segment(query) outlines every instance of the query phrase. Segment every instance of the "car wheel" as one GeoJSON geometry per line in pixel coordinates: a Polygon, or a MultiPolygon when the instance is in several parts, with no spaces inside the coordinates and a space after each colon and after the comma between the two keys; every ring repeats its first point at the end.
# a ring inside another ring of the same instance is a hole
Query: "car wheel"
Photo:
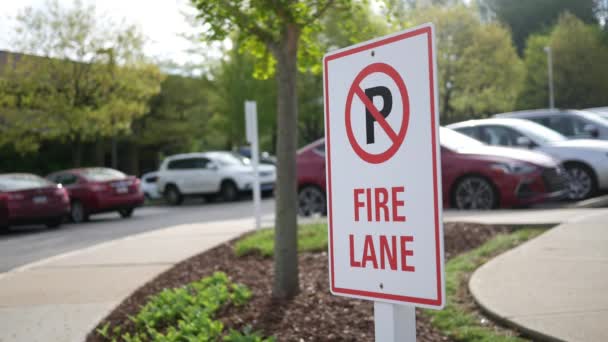
{"type": "Polygon", "coordinates": [[[589,197],[595,193],[597,189],[597,186],[593,172],[589,167],[579,164],[566,164],[566,170],[568,174],[569,186],[568,198],[572,200],[582,200],[589,197]]]}
{"type": "Polygon", "coordinates": [[[298,195],[298,212],[300,216],[310,216],[316,214],[324,215],[326,212],[326,198],[324,192],[319,188],[315,186],[305,186],[299,190],[298,195]]]}
{"type": "Polygon", "coordinates": [[[134,211],[134,208],[124,208],[119,210],[119,213],[122,218],[127,218],[131,217],[134,211]]]}
{"type": "Polygon", "coordinates": [[[468,176],[459,181],[454,188],[452,198],[454,207],[461,210],[468,209],[487,210],[495,208],[498,202],[498,195],[492,184],[484,178],[476,176],[468,176]]]}
{"type": "Polygon", "coordinates": [[[179,205],[183,202],[183,197],[180,192],[178,188],[174,185],[168,185],[165,190],[164,193],[164,197],[167,202],[171,205],[179,205]]]}
{"type": "Polygon", "coordinates": [[[63,222],[63,217],[60,217],[56,218],[47,222],[46,224],[47,228],[54,229],[54,228],[58,228],[63,222]]]}
{"type": "Polygon", "coordinates": [[[238,190],[234,182],[230,181],[224,181],[221,185],[220,191],[220,195],[223,200],[229,202],[236,201],[238,198],[238,190]]]}
{"type": "Polygon", "coordinates": [[[84,222],[88,220],[88,215],[86,212],[84,207],[80,201],[74,201],[71,203],[70,214],[70,218],[73,223],[80,223],[84,222]]]}

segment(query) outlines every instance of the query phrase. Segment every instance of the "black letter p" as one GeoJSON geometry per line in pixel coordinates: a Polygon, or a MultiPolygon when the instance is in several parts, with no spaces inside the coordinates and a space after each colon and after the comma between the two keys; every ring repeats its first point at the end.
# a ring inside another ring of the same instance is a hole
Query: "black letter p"
{"type": "MultiPolygon", "coordinates": [[[[378,112],[385,118],[389,115],[392,109],[392,95],[390,91],[387,87],[381,86],[365,89],[365,94],[372,104],[373,106],[373,98],[380,95],[383,99],[383,109],[378,112]]],[[[375,142],[374,131],[374,123],[377,121],[371,113],[369,109],[366,106],[366,140],[367,144],[372,144],[375,142]]]]}

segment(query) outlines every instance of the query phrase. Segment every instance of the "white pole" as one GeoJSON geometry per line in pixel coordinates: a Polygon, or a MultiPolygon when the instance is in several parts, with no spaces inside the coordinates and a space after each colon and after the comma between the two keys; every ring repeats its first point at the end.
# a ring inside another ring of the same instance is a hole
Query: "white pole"
{"type": "Polygon", "coordinates": [[[261,228],[261,197],[259,173],[259,145],[257,121],[257,105],[255,101],[246,101],[245,104],[246,132],[247,141],[251,144],[251,158],[253,170],[253,199],[254,207],[255,229],[258,230],[261,228]]]}
{"type": "Polygon", "coordinates": [[[550,110],[555,108],[554,101],[554,94],[553,73],[553,69],[552,50],[550,46],[548,46],[544,49],[547,54],[548,66],[548,73],[549,101],[549,106],[550,110]]]}
{"type": "Polygon", "coordinates": [[[416,342],[416,327],[415,306],[400,305],[374,301],[375,342],[416,342]]]}

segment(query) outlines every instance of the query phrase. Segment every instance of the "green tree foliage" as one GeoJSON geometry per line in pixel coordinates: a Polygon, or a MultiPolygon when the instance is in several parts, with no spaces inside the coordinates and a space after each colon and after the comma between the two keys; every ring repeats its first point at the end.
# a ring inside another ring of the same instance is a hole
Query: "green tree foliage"
{"type": "Polygon", "coordinates": [[[296,220],[297,192],[295,155],[297,147],[297,71],[317,67],[323,51],[315,38],[321,27],[319,20],[331,6],[341,6],[346,10],[351,8],[351,0],[292,0],[270,1],[206,0],[190,0],[198,11],[198,19],[208,28],[203,35],[206,40],[223,40],[237,30],[244,48],[254,55],[259,62],[255,75],[262,76],[272,75],[276,69],[277,95],[277,141],[278,173],[277,186],[275,275],[273,289],[273,295],[278,298],[292,298],[299,290],[297,252],[297,224],[296,220]]]}
{"type": "Polygon", "coordinates": [[[196,150],[210,143],[205,133],[210,117],[208,98],[208,94],[212,89],[211,83],[205,78],[185,77],[177,75],[169,75],[162,81],[160,93],[153,97],[149,104],[150,109],[148,113],[133,123],[133,133],[130,139],[137,144],[143,147],[150,147],[162,153],[168,154],[196,150]]]}
{"type": "Polygon", "coordinates": [[[524,109],[543,108],[548,106],[548,83],[547,56],[543,49],[549,45],[550,39],[550,35],[546,34],[533,34],[528,38],[524,52],[524,59],[526,74],[524,84],[517,100],[517,109],[524,109]]]}
{"type": "Polygon", "coordinates": [[[548,102],[547,79],[547,58],[544,50],[544,46],[551,46],[553,57],[555,100],[557,107],[568,108],[582,108],[605,105],[608,92],[608,63],[608,45],[604,39],[602,32],[598,26],[586,24],[578,18],[571,14],[563,14],[549,35],[534,35],[529,38],[525,52],[525,60],[527,71],[526,83],[518,102],[519,108],[531,108],[546,107],[548,102]]]}
{"type": "Polygon", "coordinates": [[[39,148],[40,142],[45,139],[57,138],[61,132],[61,122],[49,119],[49,113],[62,113],[65,108],[63,103],[57,100],[61,95],[61,91],[49,85],[54,81],[43,63],[48,63],[49,61],[27,56],[19,56],[8,53],[3,60],[0,71],[0,146],[10,146],[20,153],[35,151],[39,148]]]}
{"type": "Polygon", "coordinates": [[[482,23],[479,17],[467,7],[461,5],[446,7],[429,7],[413,12],[412,19],[415,23],[434,22],[436,29],[439,90],[439,99],[441,119],[443,124],[492,113],[510,110],[514,107],[524,75],[523,65],[511,43],[509,32],[498,23],[482,23]]]}
{"type": "MultiPolygon", "coordinates": [[[[72,8],[61,7],[57,1],[49,1],[44,7],[37,9],[28,6],[17,17],[16,33],[13,39],[15,48],[28,55],[12,55],[13,61],[4,64],[0,85],[0,96],[2,107],[3,134],[0,143],[12,143],[18,151],[25,152],[36,151],[43,140],[58,139],[75,143],[77,152],[81,142],[128,132],[132,121],[146,113],[148,99],[158,92],[162,76],[155,66],[144,63],[140,51],[144,39],[134,26],[120,25],[96,15],[94,7],[84,5],[78,0],[72,8]],[[18,137],[12,141],[7,137],[18,137]],[[29,122],[26,128],[23,122],[29,122]]],[[[79,164],[80,158],[76,155],[74,163],[79,164]]]]}
{"type": "Polygon", "coordinates": [[[541,0],[525,1],[503,0],[480,0],[480,9],[485,10],[488,17],[495,17],[502,22],[508,25],[511,29],[514,43],[517,47],[519,52],[523,51],[527,37],[533,33],[548,29],[556,23],[559,17],[563,12],[568,11],[588,23],[597,23],[596,11],[602,8],[600,6],[604,0],[541,0]]]}
{"type": "Polygon", "coordinates": [[[258,123],[261,150],[274,150],[276,131],[276,85],[273,79],[259,79],[254,77],[256,59],[249,51],[239,44],[239,40],[235,39],[235,44],[226,56],[212,72],[214,87],[211,102],[213,113],[212,121],[216,129],[222,132],[222,136],[218,139],[223,142],[221,147],[231,148],[246,144],[245,137],[244,101],[249,100],[257,101],[258,123]]]}

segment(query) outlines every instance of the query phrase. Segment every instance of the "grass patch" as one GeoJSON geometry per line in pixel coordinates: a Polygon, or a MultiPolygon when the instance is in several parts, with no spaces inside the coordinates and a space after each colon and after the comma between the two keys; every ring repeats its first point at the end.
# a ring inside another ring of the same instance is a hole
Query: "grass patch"
{"type": "Polygon", "coordinates": [[[513,248],[526,241],[541,234],[546,230],[538,228],[519,229],[511,234],[502,234],[495,237],[474,250],[452,258],[446,265],[446,285],[447,305],[442,311],[424,310],[425,314],[431,317],[432,324],[444,333],[458,341],[476,342],[481,341],[524,341],[520,338],[501,333],[492,328],[480,324],[479,317],[474,314],[471,309],[467,308],[463,300],[463,292],[467,285],[468,275],[483,264],[496,255],[513,248]]]}
{"type": "Polygon", "coordinates": [[[247,328],[242,332],[234,330],[224,331],[223,323],[214,317],[216,312],[228,305],[241,306],[248,302],[251,297],[251,291],[244,286],[230,282],[226,274],[221,272],[217,272],[210,276],[178,288],[166,289],[150,298],[136,316],[128,317],[134,326],[134,331],[124,332],[122,326],[110,327],[109,323],[95,331],[106,340],[130,342],[155,341],[171,342],[176,341],[212,341],[245,342],[269,342],[275,339],[266,339],[247,328]]]}
{"type": "MultiPolygon", "coordinates": [[[[275,233],[274,229],[263,229],[245,237],[236,242],[234,249],[237,256],[242,256],[252,254],[259,254],[265,257],[270,257],[274,255],[274,243],[275,233]]],[[[327,250],[328,237],[326,224],[312,224],[299,226],[298,231],[298,252],[317,252],[327,250]]]]}

